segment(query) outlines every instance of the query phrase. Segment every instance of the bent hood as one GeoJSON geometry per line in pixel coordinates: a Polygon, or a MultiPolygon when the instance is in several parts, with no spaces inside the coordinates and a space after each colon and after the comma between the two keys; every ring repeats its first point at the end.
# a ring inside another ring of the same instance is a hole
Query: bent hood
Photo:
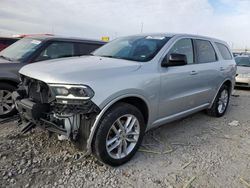
{"type": "Polygon", "coordinates": [[[138,62],[131,61],[118,59],[93,56],[83,56],[81,57],[77,57],[60,59],[40,62],[28,65],[23,67],[19,72],[19,73],[35,79],[40,80],[44,82],[49,83],[78,84],[87,84],[92,82],[98,79],[104,79],[111,76],[125,74],[136,70],[142,65],[138,62]]]}

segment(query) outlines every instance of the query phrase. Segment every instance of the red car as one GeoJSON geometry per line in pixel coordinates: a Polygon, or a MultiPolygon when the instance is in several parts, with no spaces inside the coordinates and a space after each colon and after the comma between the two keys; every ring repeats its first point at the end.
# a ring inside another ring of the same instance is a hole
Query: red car
{"type": "Polygon", "coordinates": [[[12,44],[16,42],[18,39],[19,41],[19,38],[7,37],[0,37],[0,51],[12,44]]]}

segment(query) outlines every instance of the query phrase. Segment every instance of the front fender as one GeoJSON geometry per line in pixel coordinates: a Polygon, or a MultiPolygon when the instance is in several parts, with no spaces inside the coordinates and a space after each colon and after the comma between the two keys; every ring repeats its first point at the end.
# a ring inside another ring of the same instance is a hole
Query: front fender
{"type": "Polygon", "coordinates": [[[120,92],[118,92],[107,98],[102,104],[104,106],[101,111],[97,116],[91,129],[89,137],[87,143],[87,152],[90,153],[92,152],[92,142],[100,120],[106,111],[114,104],[122,99],[129,97],[137,97],[141,99],[145,102],[148,107],[149,112],[149,116],[151,115],[150,110],[151,110],[149,101],[142,95],[138,93],[140,93],[139,90],[137,94],[136,92],[133,94],[129,93],[124,93],[123,95],[119,95],[120,92]],[[116,96],[118,97],[115,97],[116,96]],[[113,98],[114,97],[116,98],[113,98]]]}
{"type": "Polygon", "coordinates": [[[2,72],[1,70],[0,75],[0,81],[11,81],[18,84],[20,81],[19,80],[19,76],[18,75],[11,72],[2,72]]]}

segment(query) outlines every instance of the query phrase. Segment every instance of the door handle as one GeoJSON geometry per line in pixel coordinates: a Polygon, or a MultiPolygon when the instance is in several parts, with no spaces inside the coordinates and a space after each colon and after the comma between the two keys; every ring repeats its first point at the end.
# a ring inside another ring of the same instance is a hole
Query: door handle
{"type": "Polygon", "coordinates": [[[223,67],[220,67],[220,71],[223,71],[227,69],[223,67]]]}
{"type": "Polygon", "coordinates": [[[190,75],[197,75],[199,73],[196,71],[191,71],[190,75]]]}

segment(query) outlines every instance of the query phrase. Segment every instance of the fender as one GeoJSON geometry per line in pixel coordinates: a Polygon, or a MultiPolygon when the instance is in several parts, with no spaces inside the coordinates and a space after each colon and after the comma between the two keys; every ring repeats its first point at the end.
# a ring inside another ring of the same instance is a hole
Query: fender
{"type": "Polygon", "coordinates": [[[7,72],[1,72],[0,81],[1,82],[2,81],[7,82],[5,81],[10,81],[16,83],[17,85],[20,81],[18,77],[18,76],[13,73],[7,72]]]}
{"type": "Polygon", "coordinates": [[[230,81],[231,82],[231,86],[230,95],[231,95],[234,85],[234,84],[231,79],[227,78],[226,78],[218,88],[216,94],[213,99],[209,107],[210,108],[211,108],[215,100],[217,95],[218,95],[219,91],[222,86],[226,81],[230,81]]]}
{"type": "MultiPolygon", "coordinates": [[[[89,137],[87,141],[87,154],[93,153],[92,152],[92,147],[91,147],[93,139],[99,123],[100,121],[100,120],[104,114],[109,108],[110,107],[115,103],[120,100],[124,98],[131,97],[137,97],[141,99],[145,102],[148,107],[149,105],[149,104],[146,99],[142,96],[137,94],[127,94],[120,96],[114,99],[107,104],[96,117],[96,118],[91,129],[89,137]]],[[[148,108],[149,110],[149,115],[150,113],[150,108],[148,108]]]]}

